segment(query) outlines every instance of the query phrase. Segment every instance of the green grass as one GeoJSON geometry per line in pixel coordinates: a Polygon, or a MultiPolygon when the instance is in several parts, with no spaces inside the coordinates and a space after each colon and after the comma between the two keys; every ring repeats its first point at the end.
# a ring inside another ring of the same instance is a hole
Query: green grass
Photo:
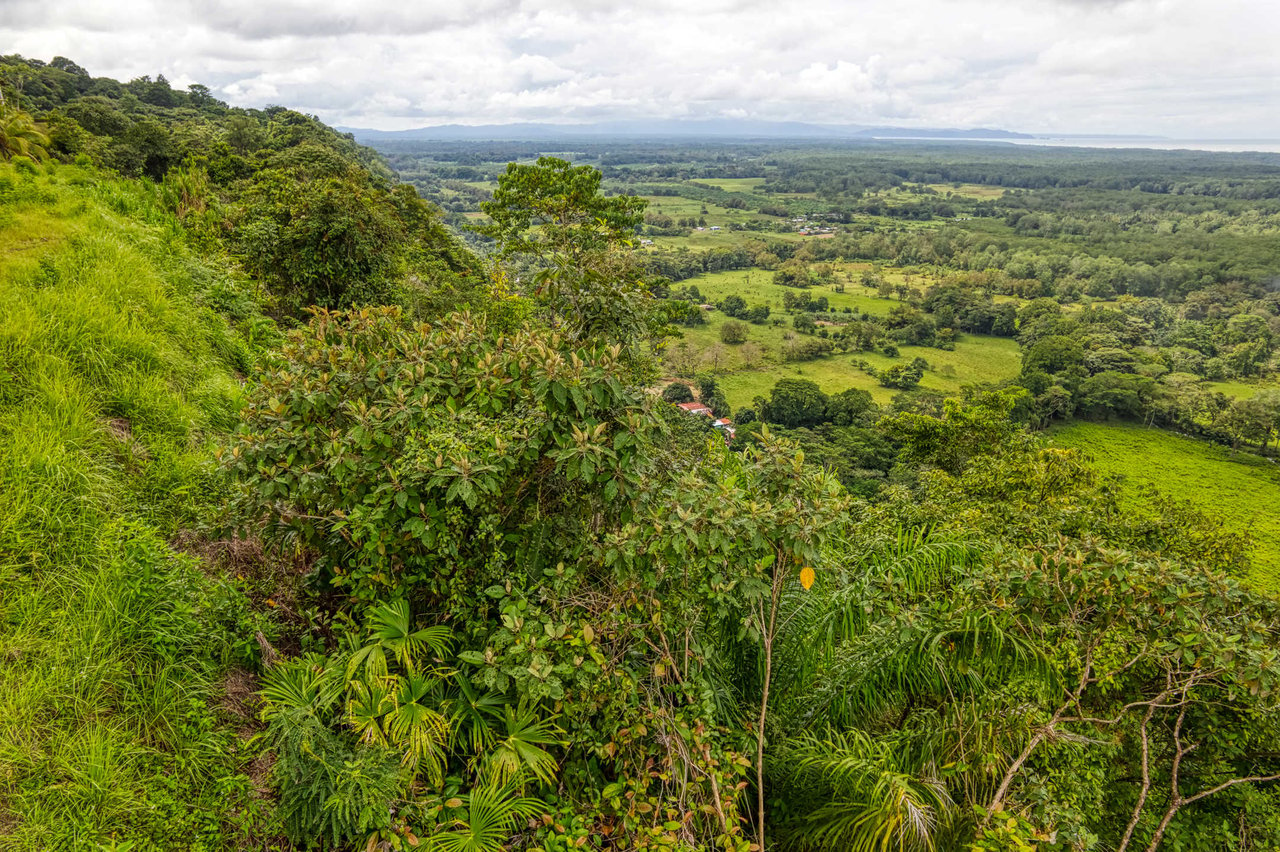
{"type": "Polygon", "coordinates": [[[949,183],[936,183],[925,185],[945,197],[949,193],[958,196],[972,198],[980,200],[988,200],[1005,195],[1006,189],[1002,187],[968,183],[963,183],[957,186],[949,183]]]}
{"type": "MultiPolygon", "coordinates": [[[[713,303],[736,293],[752,304],[769,304],[773,317],[786,319],[785,326],[749,325],[749,341],[761,350],[760,362],[749,367],[744,361],[741,347],[720,344],[720,329],[728,318],[718,311],[707,313],[708,324],[683,330],[683,343],[705,357],[700,369],[717,371],[729,402],[734,408],[750,405],[756,395],[765,395],[779,378],[800,377],[814,381],[828,394],[855,387],[869,391],[878,402],[887,403],[898,391],[880,386],[877,380],[853,363],[859,359],[878,370],[922,356],[930,365],[920,387],[946,393],[957,393],[964,384],[998,382],[1017,376],[1021,365],[1020,349],[1012,339],[962,334],[953,352],[917,346],[899,346],[900,356],[895,360],[878,353],[847,353],[807,362],[784,362],[781,355],[787,335],[792,334],[791,317],[782,311],[783,294],[794,289],[772,284],[773,273],[755,269],[706,274],[680,283],[697,286],[704,299],[713,303]],[[712,363],[712,353],[720,353],[719,362],[712,363]]],[[[843,283],[844,292],[836,292],[832,285],[810,287],[812,297],[826,296],[833,309],[884,316],[901,302],[878,297],[875,290],[856,283],[865,264],[842,264],[837,267],[836,280],[843,283]]],[[[917,288],[925,283],[922,276],[898,269],[885,269],[882,274],[891,282],[908,281],[917,288]]]]}
{"type": "MultiPolygon", "coordinates": [[[[739,295],[752,304],[763,303],[779,314],[782,310],[784,294],[795,289],[773,283],[773,272],[761,269],[746,269],[705,274],[680,282],[678,286],[696,285],[706,299],[714,303],[729,295],[739,295]]],[[[825,296],[833,310],[840,311],[847,307],[856,312],[880,316],[887,315],[892,308],[900,304],[899,300],[879,298],[875,289],[862,286],[859,282],[860,271],[868,264],[843,264],[836,267],[835,284],[810,287],[807,292],[814,298],[825,296]],[[843,285],[845,292],[836,292],[836,284],[843,285]]],[[[923,287],[927,281],[921,275],[906,273],[902,270],[886,269],[883,275],[892,283],[903,281],[905,275],[913,287],[923,287]]]]}
{"type": "Polygon", "coordinates": [[[1280,466],[1246,453],[1232,453],[1226,448],[1157,430],[1128,425],[1106,425],[1078,422],[1052,432],[1053,443],[1084,450],[1102,473],[1119,477],[1134,497],[1141,487],[1150,487],[1176,498],[1188,500],[1202,509],[1222,517],[1230,528],[1251,532],[1255,539],[1254,567],[1249,579],[1258,588],[1280,593],[1280,500],[1280,466]]]}
{"type": "Polygon", "coordinates": [[[25,178],[0,164],[0,641],[0,847],[23,850],[115,848],[113,838],[138,844],[129,848],[233,848],[238,842],[233,822],[253,812],[250,782],[239,768],[239,740],[218,713],[218,679],[232,655],[228,625],[249,616],[235,587],[206,575],[195,560],[172,550],[166,542],[213,509],[221,493],[211,466],[211,441],[234,424],[241,394],[234,374],[247,368],[253,356],[223,318],[205,303],[235,285],[190,256],[177,227],[146,186],[71,167],[25,178]]]}
{"type": "Polygon", "coordinates": [[[764,183],[766,178],[760,177],[756,178],[699,179],[694,182],[730,192],[751,192],[764,183]]]}
{"type": "Polygon", "coordinates": [[[1206,391],[1222,393],[1235,399],[1245,399],[1250,398],[1263,390],[1280,388],[1280,383],[1272,376],[1270,380],[1249,382],[1241,381],[1215,381],[1205,382],[1201,385],[1206,391]]]}

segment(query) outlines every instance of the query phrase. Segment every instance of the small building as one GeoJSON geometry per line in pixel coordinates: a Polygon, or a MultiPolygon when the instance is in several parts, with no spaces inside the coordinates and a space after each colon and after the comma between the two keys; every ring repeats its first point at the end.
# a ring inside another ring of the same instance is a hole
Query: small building
{"type": "Polygon", "coordinates": [[[721,226],[711,226],[710,229],[712,231],[719,231],[721,230],[721,226]]]}
{"type": "Polygon", "coordinates": [[[714,416],[712,410],[704,404],[697,402],[686,402],[677,404],[679,408],[691,414],[700,415],[704,415],[710,418],[714,416]]]}

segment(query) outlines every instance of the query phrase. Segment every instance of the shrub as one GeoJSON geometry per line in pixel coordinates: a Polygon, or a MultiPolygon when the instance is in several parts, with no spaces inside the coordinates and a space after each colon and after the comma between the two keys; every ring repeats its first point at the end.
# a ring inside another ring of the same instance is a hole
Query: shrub
{"type": "Polygon", "coordinates": [[[746,323],[736,320],[729,320],[721,327],[720,336],[723,343],[730,344],[740,344],[747,341],[749,328],[746,323]]]}
{"type": "Polygon", "coordinates": [[[691,389],[687,384],[679,382],[673,382],[665,388],[662,394],[662,398],[666,401],[675,404],[689,402],[693,401],[694,397],[691,389]]]}

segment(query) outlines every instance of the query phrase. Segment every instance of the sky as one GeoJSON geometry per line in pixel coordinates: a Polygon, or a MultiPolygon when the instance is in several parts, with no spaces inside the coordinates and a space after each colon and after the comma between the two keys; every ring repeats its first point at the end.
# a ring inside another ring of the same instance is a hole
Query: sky
{"type": "Polygon", "coordinates": [[[1280,3],[1265,0],[629,0],[138,0],[0,0],[0,50],[45,60],[65,55],[95,75],[123,79],[163,73],[177,88],[199,81],[234,106],[280,104],[316,115],[329,124],[390,130],[451,123],[582,122],[625,119],[735,118],[917,127],[992,127],[1032,133],[1149,134],[1183,138],[1280,138],[1280,3]]]}

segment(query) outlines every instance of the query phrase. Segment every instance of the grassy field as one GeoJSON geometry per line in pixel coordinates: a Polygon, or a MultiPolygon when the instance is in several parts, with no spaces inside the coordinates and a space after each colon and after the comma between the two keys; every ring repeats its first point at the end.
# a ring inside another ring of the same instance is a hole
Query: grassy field
{"type": "Polygon", "coordinates": [[[1280,389],[1280,382],[1274,376],[1268,380],[1260,382],[1229,381],[1203,382],[1202,386],[1206,391],[1219,392],[1236,399],[1246,399],[1252,397],[1261,391],[1280,389]]]}
{"type": "MultiPolygon", "coordinates": [[[[679,286],[695,285],[708,301],[714,302],[732,294],[740,295],[751,304],[764,303],[777,313],[782,310],[784,294],[789,291],[795,293],[795,289],[773,283],[773,272],[761,269],[748,269],[709,273],[681,282],[679,286]]],[[[875,289],[859,284],[860,272],[870,264],[843,264],[836,267],[835,281],[844,287],[844,292],[836,292],[835,284],[814,286],[807,290],[813,298],[825,295],[832,309],[840,311],[847,307],[855,312],[881,316],[888,314],[892,308],[900,304],[899,300],[879,298],[875,289]]],[[[926,286],[927,280],[921,274],[886,268],[881,274],[892,284],[907,283],[916,288],[926,286]]]]}
{"type": "Polygon", "coordinates": [[[937,183],[924,185],[944,196],[948,194],[982,200],[988,200],[1000,197],[1007,191],[1002,187],[968,183],[956,184],[937,183]]]}
{"type": "Polygon", "coordinates": [[[764,183],[766,178],[760,177],[756,178],[736,178],[714,179],[699,179],[694,182],[730,192],[751,192],[764,183]]]}
{"type": "MultiPolygon", "coordinates": [[[[786,318],[786,326],[749,325],[749,342],[759,349],[759,360],[753,366],[744,362],[743,347],[720,344],[720,329],[728,318],[718,311],[707,314],[708,324],[684,330],[683,343],[705,357],[701,369],[716,371],[732,407],[748,406],[756,395],[765,395],[779,378],[796,377],[809,378],[829,393],[855,387],[868,390],[878,402],[888,402],[897,391],[880,386],[875,378],[853,364],[858,359],[878,370],[919,357],[930,363],[920,387],[950,393],[958,392],[963,384],[1003,381],[1018,374],[1021,363],[1020,350],[1013,339],[962,334],[954,351],[902,345],[899,358],[891,359],[879,353],[848,353],[806,362],[783,362],[781,355],[787,336],[791,334],[790,317],[782,312],[782,294],[789,289],[772,283],[772,273],[762,270],[740,270],[704,275],[681,283],[696,285],[704,298],[712,303],[734,293],[742,296],[750,303],[769,303],[774,316],[786,318]]],[[[837,311],[849,306],[854,312],[885,316],[899,301],[877,297],[874,290],[850,283],[842,294],[827,286],[808,289],[812,296],[825,295],[837,311]]],[[[856,280],[859,269],[851,265],[836,273],[842,279],[856,280]]],[[[893,282],[908,274],[892,269],[884,274],[893,282]]],[[[919,285],[919,275],[910,278],[919,285]]]]}
{"type": "Polygon", "coordinates": [[[1223,517],[1231,528],[1251,532],[1256,539],[1255,566],[1250,579],[1257,587],[1280,593],[1280,497],[1280,466],[1258,457],[1161,431],[1126,425],[1106,425],[1078,422],[1052,432],[1053,443],[1081,449],[1090,455],[1101,473],[1118,476],[1134,492],[1146,485],[1174,497],[1188,500],[1205,510],[1223,517]]]}
{"type": "Polygon", "coordinates": [[[205,302],[233,282],[189,253],[177,224],[157,203],[152,188],[69,166],[30,176],[0,163],[0,847],[13,850],[235,848],[243,841],[232,823],[253,819],[252,781],[242,770],[242,744],[222,709],[220,681],[234,653],[229,625],[247,614],[237,586],[206,574],[198,560],[171,550],[168,541],[212,512],[222,491],[211,465],[211,443],[236,421],[240,392],[237,378],[253,357],[238,334],[205,302]]]}

